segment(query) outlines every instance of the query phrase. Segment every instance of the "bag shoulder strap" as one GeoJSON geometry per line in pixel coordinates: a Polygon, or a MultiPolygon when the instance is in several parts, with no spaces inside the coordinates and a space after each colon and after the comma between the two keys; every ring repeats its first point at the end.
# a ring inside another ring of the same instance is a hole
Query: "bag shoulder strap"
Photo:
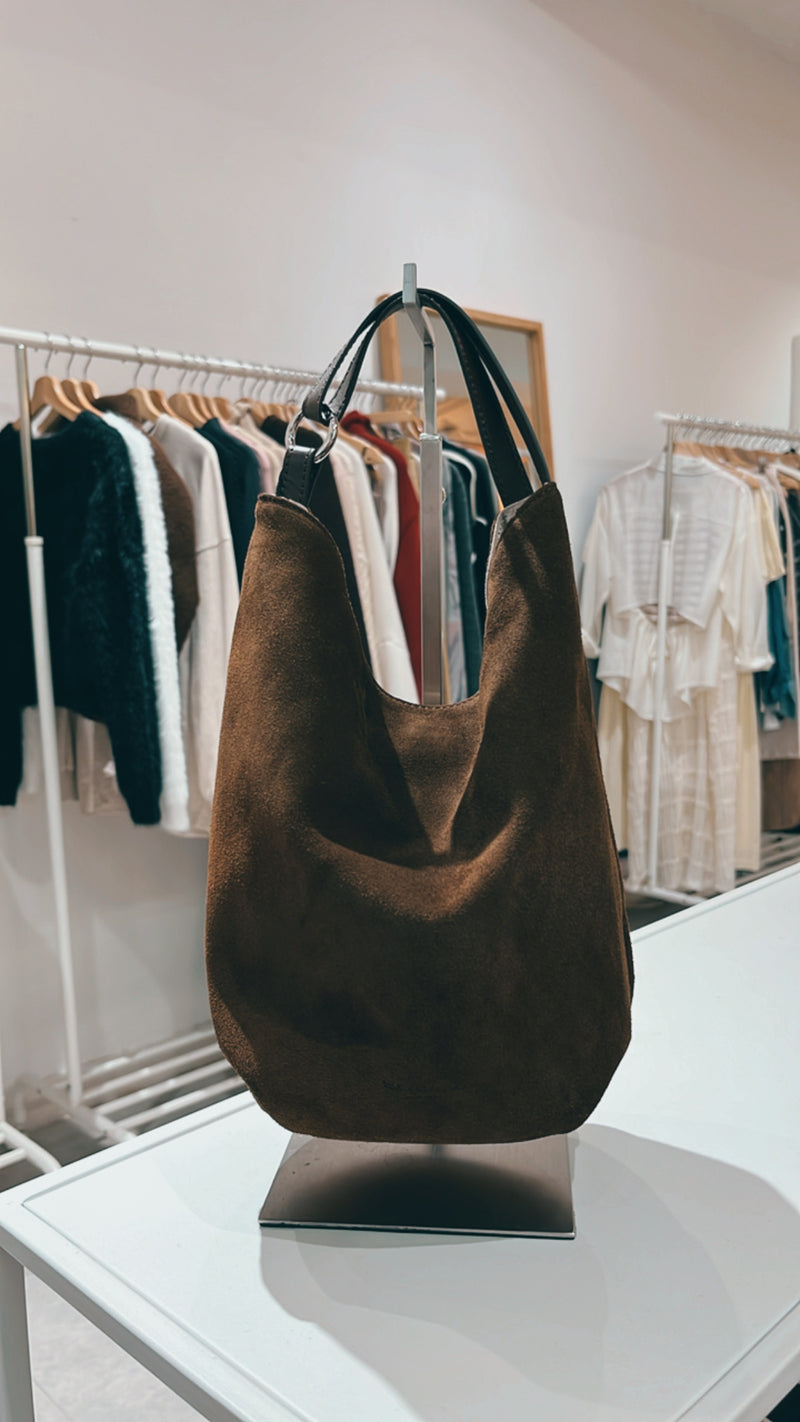
{"type": "MultiPolygon", "coordinates": [[[[496,391],[502,396],[530,454],[541,483],[551,481],[547,463],[528,416],[514,388],[488,342],[474,322],[457,304],[434,290],[419,289],[421,304],[437,311],[450,332],[471,400],[492,476],[505,505],[524,499],[532,490],[496,391]]],[[[396,293],[374,307],[330,363],[304,401],[301,411],[306,418],[334,428],[351,400],[372,338],[383,321],[403,308],[402,293],[396,293]],[[328,398],[330,388],[348,355],[352,356],[335,392],[328,398]]],[[[303,450],[288,448],[277,493],[307,503],[315,474],[303,450]]]]}

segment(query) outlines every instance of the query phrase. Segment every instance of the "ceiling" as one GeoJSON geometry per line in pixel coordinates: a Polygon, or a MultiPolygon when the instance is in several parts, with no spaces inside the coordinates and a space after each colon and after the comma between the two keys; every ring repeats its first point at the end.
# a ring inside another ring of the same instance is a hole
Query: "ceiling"
{"type": "Polygon", "coordinates": [[[800,0],[690,0],[699,8],[737,22],[788,60],[800,63],[800,0]]]}

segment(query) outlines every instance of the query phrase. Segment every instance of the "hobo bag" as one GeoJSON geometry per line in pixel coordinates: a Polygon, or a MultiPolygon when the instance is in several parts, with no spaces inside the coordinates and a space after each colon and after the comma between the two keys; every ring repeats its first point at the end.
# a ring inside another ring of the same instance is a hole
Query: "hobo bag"
{"type": "MultiPolygon", "coordinates": [[[[259,497],[229,664],[209,850],[206,945],[210,1002],[220,1045],[263,1109],[292,1132],[352,1140],[473,1144],[530,1139],[577,1129],[599,1102],[629,1042],[633,969],[620,870],[601,773],[570,548],[561,500],[527,415],[491,348],[462,308],[435,291],[420,289],[420,301],[439,313],[451,332],[503,509],[494,526],[487,578],[487,618],[479,690],[465,702],[427,707],[395,700],[373,680],[356,621],[337,544],[307,506],[326,464],[319,448],[288,447],[276,496],[259,497]],[[498,392],[531,456],[541,485],[532,491],[498,392]]],[[[381,321],[402,307],[399,292],[370,312],[304,401],[303,415],[326,428],[328,444],[355,388],[370,339],[381,321]]]]}

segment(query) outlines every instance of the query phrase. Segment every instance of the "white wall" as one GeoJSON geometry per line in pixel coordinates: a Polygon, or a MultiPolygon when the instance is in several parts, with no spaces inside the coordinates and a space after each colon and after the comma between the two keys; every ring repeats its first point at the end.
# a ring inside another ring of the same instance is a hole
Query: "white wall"
{"type": "MultiPolygon", "coordinates": [[[[800,191],[795,180],[800,136],[798,73],[730,24],[671,0],[413,0],[375,5],[365,0],[304,0],[304,4],[144,0],[134,8],[114,0],[45,1],[5,13],[0,56],[0,322],[315,367],[326,360],[380,292],[397,284],[404,259],[416,258],[422,279],[468,305],[544,320],[557,471],[578,545],[602,480],[657,447],[653,410],[673,406],[784,424],[789,414],[789,339],[800,327],[800,191]]],[[[193,1023],[204,1011],[201,955],[203,848],[122,823],[88,822],[71,810],[67,819],[86,1055],[154,1039],[193,1023]]],[[[9,1074],[59,1065],[41,804],[0,814],[2,1020],[9,1074]]],[[[10,357],[5,357],[0,398],[11,409],[10,357]]]]}

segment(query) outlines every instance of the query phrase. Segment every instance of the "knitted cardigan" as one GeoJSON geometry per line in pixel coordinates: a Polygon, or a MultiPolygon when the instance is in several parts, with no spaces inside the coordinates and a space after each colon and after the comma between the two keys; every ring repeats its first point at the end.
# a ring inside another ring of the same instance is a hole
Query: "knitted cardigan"
{"type": "Polygon", "coordinates": [[[96,409],[121,415],[146,434],[152,449],[159,480],[166,529],[175,611],[175,626],[178,650],[182,649],[194,620],[199,600],[196,559],[196,532],[193,500],[185,481],[177,471],[158,442],[138,416],[136,401],[127,392],[113,396],[100,396],[93,402],[96,409]]]}
{"type": "MultiPolygon", "coordinates": [[[[44,539],[47,606],[55,703],[108,726],[119,784],[134,823],[158,823],[161,767],[153,662],[149,633],[142,532],[131,467],[123,438],[96,415],[84,413],[59,433],[34,441],[33,452],[38,531],[44,539]]],[[[0,598],[4,610],[0,635],[0,804],[14,805],[22,774],[21,708],[37,703],[24,542],[25,524],[19,436],[10,425],[0,432],[0,598]]]]}

